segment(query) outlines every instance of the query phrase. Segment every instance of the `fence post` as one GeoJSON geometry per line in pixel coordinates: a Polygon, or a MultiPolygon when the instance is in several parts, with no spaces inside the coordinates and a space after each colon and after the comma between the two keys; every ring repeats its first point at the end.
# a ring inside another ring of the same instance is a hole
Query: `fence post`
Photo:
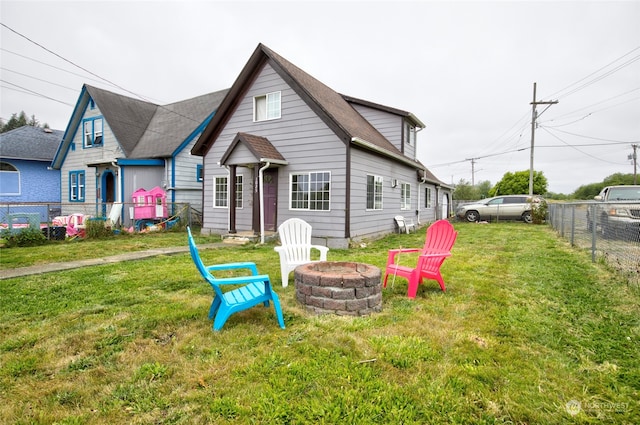
{"type": "Polygon", "coordinates": [[[591,219],[592,237],[592,245],[591,249],[592,253],[592,262],[595,262],[596,256],[596,237],[597,233],[596,228],[596,220],[597,208],[596,204],[593,204],[588,207],[590,207],[592,211],[590,219],[591,219]]]}
{"type": "Polygon", "coordinates": [[[575,215],[576,205],[572,203],[571,214],[571,233],[570,242],[571,246],[576,246],[574,245],[575,239],[575,229],[576,225],[575,220],[575,215]]]}

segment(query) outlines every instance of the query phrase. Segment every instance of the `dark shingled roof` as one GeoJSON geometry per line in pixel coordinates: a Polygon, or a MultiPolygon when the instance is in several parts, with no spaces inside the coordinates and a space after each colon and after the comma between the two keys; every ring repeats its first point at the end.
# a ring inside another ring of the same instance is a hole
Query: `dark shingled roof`
{"type": "Polygon", "coordinates": [[[271,143],[267,138],[240,132],[237,135],[221,159],[221,164],[225,164],[228,157],[239,143],[245,143],[257,160],[271,160],[283,162],[287,162],[285,159],[280,153],[271,143]]]}
{"type": "Polygon", "coordinates": [[[204,122],[217,108],[227,93],[228,89],[223,90],[167,105],[158,107],[147,129],[128,158],[160,158],[172,156],[176,150],[200,124],[204,122]]]}
{"type": "Polygon", "coordinates": [[[63,131],[57,130],[51,130],[30,126],[23,126],[4,133],[0,134],[0,157],[4,159],[15,159],[30,160],[50,162],[53,158],[60,142],[63,136],[63,131]]]}
{"type": "Polygon", "coordinates": [[[152,103],[128,97],[84,84],[88,93],[95,102],[106,122],[111,129],[127,157],[131,154],[138,142],[145,132],[156,112],[157,106],[152,103]]]}
{"type": "MultiPolygon", "coordinates": [[[[346,144],[351,142],[353,138],[360,139],[382,150],[397,156],[403,156],[402,152],[390,142],[370,123],[352,107],[344,97],[262,44],[259,44],[233,85],[218,111],[203,133],[201,137],[192,150],[193,155],[204,155],[224,124],[231,116],[235,107],[246,87],[255,77],[265,63],[269,63],[276,71],[318,115],[346,144]]],[[[417,167],[423,168],[421,163],[413,161],[417,167]]]]}

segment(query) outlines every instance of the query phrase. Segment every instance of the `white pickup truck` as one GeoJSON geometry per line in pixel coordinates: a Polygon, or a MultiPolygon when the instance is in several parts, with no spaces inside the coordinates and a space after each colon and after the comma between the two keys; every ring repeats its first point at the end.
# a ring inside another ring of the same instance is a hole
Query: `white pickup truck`
{"type": "Polygon", "coordinates": [[[623,238],[627,239],[638,240],[640,233],[640,185],[628,185],[624,186],[610,186],[603,188],[599,195],[595,196],[596,203],[587,209],[587,227],[592,232],[594,223],[602,236],[606,238],[623,238]],[[595,216],[591,215],[595,210],[595,216]]]}

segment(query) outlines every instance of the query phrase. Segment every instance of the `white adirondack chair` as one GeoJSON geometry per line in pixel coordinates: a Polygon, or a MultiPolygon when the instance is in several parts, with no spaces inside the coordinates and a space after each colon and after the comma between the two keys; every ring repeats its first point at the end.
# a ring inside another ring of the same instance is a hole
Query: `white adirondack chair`
{"type": "Polygon", "coordinates": [[[311,244],[312,226],[300,218],[291,218],[282,223],[278,228],[281,246],[277,246],[273,249],[279,254],[280,259],[282,282],[283,287],[287,287],[289,273],[294,270],[297,266],[318,261],[326,261],[327,253],[330,249],[325,246],[311,244]],[[311,249],[319,250],[320,260],[311,260],[311,249]]]}

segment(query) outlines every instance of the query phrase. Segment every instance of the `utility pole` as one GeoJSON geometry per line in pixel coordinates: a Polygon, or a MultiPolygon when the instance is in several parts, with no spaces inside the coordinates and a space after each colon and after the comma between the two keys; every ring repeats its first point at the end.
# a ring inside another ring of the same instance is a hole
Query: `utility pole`
{"type": "Polygon", "coordinates": [[[533,194],[534,160],[534,146],[536,123],[538,116],[536,108],[537,105],[549,105],[540,115],[553,104],[557,104],[559,101],[536,101],[536,88],[537,84],[535,81],[533,84],[533,101],[531,102],[532,108],[531,136],[530,161],[529,189],[529,195],[532,196],[533,194]]]}
{"type": "Polygon", "coordinates": [[[636,144],[632,144],[633,152],[633,154],[628,156],[628,159],[633,161],[634,168],[633,177],[633,184],[636,185],[637,183],[637,152],[638,145],[636,144]]]}
{"type": "Polygon", "coordinates": [[[475,171],[474,167],[475,163],[475,159],[473,158],[471,158],[472,176],[472,186],[475,187],[475,171]]]}

